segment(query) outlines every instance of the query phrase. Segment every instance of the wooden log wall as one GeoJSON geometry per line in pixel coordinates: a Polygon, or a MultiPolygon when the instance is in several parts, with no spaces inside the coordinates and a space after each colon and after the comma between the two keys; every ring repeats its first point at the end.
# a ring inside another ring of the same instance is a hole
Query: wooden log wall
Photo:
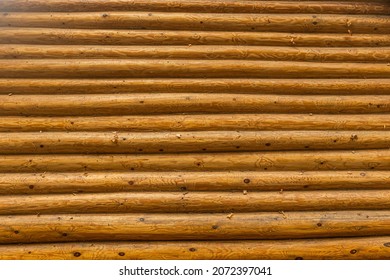
{"type": "Polygon", "coordinates": [[[302,0],[131,0],[1,0],[0,9],[0,259],[390,259],[390,2],[386,0],[302,0]]]}

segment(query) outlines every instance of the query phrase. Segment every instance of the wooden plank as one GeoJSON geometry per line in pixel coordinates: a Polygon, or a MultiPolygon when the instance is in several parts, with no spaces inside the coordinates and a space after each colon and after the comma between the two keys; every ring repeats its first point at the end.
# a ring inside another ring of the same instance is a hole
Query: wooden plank
{"type": "Polygon", "coordinates": [[[152,214],[140,213],[134,214],[66,215],[0,216],[0,244],[23,243],[32,243],[90,241],[179,240],[199,240],[282,239],[338,237],[354,237],[388,235],[390,231],[390,211],[343,211],[341,212],[289,212],[282,215],[278,213],[237,213],[230,219],[224,214],[152,214]]]}
{"type": "Polygon", "coordinates": [[[310,211],[367,210],[390,210],[390,190],[335,190],[331,191],[255,192],[244,193],[240,192],[131,192],[88,194],[61,194],[39,195],[10,195],[0,196],[0,215],[7,215],[70,213],[181,213],[192,213],[197,212],[201,213],[218,212],[232,213],[237,212],[252,212],[269,211],[273,212],[284,211],[310,211]]]}
{"type": "Polygon", "coordinates": [[[131,260],[150,259],[219,259],[224,260],[229,259],[236,260],[255,259],[274,259],[278,260],[283,259],[327,259],[331,260],[340,259],[390,259],[390,237],[386,236],[379,237],[349,238],[315,239],[291,240],[247,241],[182,241],[176,242],[172,241],[152,242],[99,242],[40,244],[27,244],[23,246],[15,245],[0,245],[0,259],[68,259],[72,260],[85,259],[127,259],[131,260]]]}
{"type": "Polygon", "coordinates": [[[390,189],[390,171],[309,171],[305,172],[297,171],[281,171],[265,172],[245,171],[183,172],[107,172],[81,172],[51,173],[47,172],[43,174],[29,173],[0,173],[0,195],[23,194],[83,193],[125,192],[164,191],[278,191],[306,190],[379,189],[390,189]]]}

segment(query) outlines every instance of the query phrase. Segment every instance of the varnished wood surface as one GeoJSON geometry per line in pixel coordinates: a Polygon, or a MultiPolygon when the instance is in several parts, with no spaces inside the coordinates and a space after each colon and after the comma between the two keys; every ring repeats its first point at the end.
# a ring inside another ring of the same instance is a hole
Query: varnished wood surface
{"type": "Polygon", "coordinates": [[[44,133],[36,132],[10,133],[0,133],[0,149],[3,154],[72,154],[76,150],[81,154],[104,154],[108,153],[115,154],[171,153],[198,152],[206,151],[211,152],[244,151],[272,151],[295,150],[320,150],[327,149],[340,150],[351,149],[355,150],[364,149],[390,149],[390,131],[241,131],[211,131],[179,132],[134,132],[130,133],[120,132],[56,132],[44,133]]]}
{"type": "Polygon", "coordinates": [[[303,61],[324,61],[359,62],[363,61],[386,62],[390,60],[390,48],[386,47],[368,48],[309,48],[301,47],[297,48],[285,47],[253,46],[216,46],[195,45],[190,47],[184,46],[104,46],[48,45],[18,45],[9,44],[5,45],[0,45],[0,59],[12,59],[16,58],[27,59],[36,58],[59,59],[68,58],[73,59],[82,58],[101,59],[108,58],[129,59],[127,58],[162,59],[234,59],[257,60],[280,60],[303,61]]]}
{"type": "Polygon", "coordinates": [[[332,0],[319,2],[317,1],[308,1],[301,3],[294,1],[258,1],[248,0],[244,1],[214,0],[182,0],[178,1],[156,0],[144,0],[128,1],[114,0],[104,1],[96,0],[82,1],[78,0],[66,1],[62,0],[48,1],[36,0],[32,1],[14,0],[5,0],[0,3],[0,9],[8,12],[15,11],[31,12],[35,11],[40,12],[79,12],[102,11],[114,10],[119,11],[123,10],[144,11],[186,12],[219,13],[283,13],[287,12],[292,13],[312,13],[343,14],[347,13],[352,14],[387,14],[390,10],[388,6],[380,0],[372,3],[361,0],[337,2],[332,0]]]}
{"type": "Polygon", "coordinates": [[[98,94],[70,94],[53,96],[49,98],[45,95],[23,95],[5,94],[0,96],[0,116],[104,116],[127,115],[173,114],[244,113],[294,113],[319,114],[352,114],[373,113],[378,114],[390,112],[390,101],[387,95],[374,95],[366,96],[354,95],[340,96],[306,95],[256,94],[242,94],[220,93],[216,94],[194,93],[163,93],[157,94],[149,93],[111,94],[110,95],[98,94]]]}
{"type": "Polygon", "coordinates": [[[269,211],[273,212],[284,211],[299,211],[364,210],[390,210],[390,190],[337,190],[332,191],[298,191],[290,192],[286,191],[262,192],[209,192],[126,192],[95,194],[75,194],[29,195],[11,196],[13,195],[0,196],[0,215],[28,214],[73,213],[176,213],[183,212],[187,213],[196,212],[204,213],[223,212],[228,213],[269,211]]]}
{"type": "Polygon", "coordinates": [[[388,34],[390,26],[390,21],[387,16],[375,15],[337,15],[319,14],[315,15],[307,14],[251,14],[227,13],[223,14],[217,13],[213,14],[199,13],[142,12],[108,11],[104,13],[96,12],[51,13],[47,12],[21,13],[16,12],[4,13],[0,17],[0,27],[36,27],[43,28],[47,27],[56,28],[117,29],[142,29],[165,30],[226,31],[259,32],[282,32],[305,33],[348,33],[348,29],[354,33],[388,34]]]}
{"type": "Polygon", "coordinates": [[[368,170],[390,170],[390,149],[373,149],[368,150],[312,151],[293,151],[277,152],[279,151],[216,153],[148,154],[139,154],[119,155],[115,154],[97,155],[82,155],[78,154],[62,155],[58,154],[44,155],[0,155],[0,172],[38,172],[42,173],[53,171],[67,172],[109,171],[153,171],[268,171],[298,171],[302,173],[312,170],[326,170],[330,171],[345,170],[360,170],[362,178],[368,170]]]}
{"type": "Polygon", "coordinates": [[[141,213],[135,214],[103,214],[51,215],[0,216],[0,244],[15,243],[25,243],[70,242],[87,240],[94,241],[177,240],[220,240],[231,239],[235,240],[278,239],[291,239],[360,236],[383,235],[388,235],[390,231],[390,211],[346,211],[344,212],[307,212],[263,213],[235,213],[233,217],[229,219],[226,214],[178,214],[174,215],[141,213]]]}
{"type": "Polygon", "coordinates": [[[262,131],[297,130],[313,131],[311,130],[325,131],[360,130],[369,131],[373,130],[380,131],[386,131],[390,130],[390,114],[365,114],[363,119],[360,114],[300,114],[277,114],[208,114],[206,119],[203,114],[182,115],[184,114],[154,115],[149,116],[143,115],[99,116],[76,116],[58,117],[4,116],[0,118],[0,132],[33,132],[40,131],[44,132],[103,131],[107,132],[120,131],[132,132],[183,131],[227,131],[231,130],[238,131],[249,131],[258,130],[262,131]]]}
{"type": "Polygon", "coordinates": [[[87,78],[93,77],[100,78],[108,78],[114,76],[118,78],[230,78],[335,78],[386,78],[390,76],[390,67],[385,63],[329,63],[282,61],[254,61],[220,60],[214,61],[206,60],[202,61],[196,60],[149,60],[131,59],[115,60],[111,59],[87,60],[70,59],[66,60],[56,59],[34,60],[5,60],[0,60],[0,78],[87,78]]]}
{"type": "Polygon", "coordinates": [[[89,193],[122,192],[165,191],[237,191],[241,192],[250,191],[275,191],[280,192],[298,190],[309,190],[376,189],[389,189],[390,171],[352,171],[308,171],[304,172],[294,171],[273,172],[241,171],[232,171],[226,172],[222,171],[206,172],[183,171],[171,172],[123,172],[118,171],[108,172],[74,172],[18,173],[0,173],[0,194],[4,195],[11,194],[43,194],[66,193],[89,193]]]}
{"type": "Polygon", "coordinates": [[[61,45],[65,44],[106,45],[181,45],[189,46],[196,45],[242,45],[308,47],[390,47],[390,34],[370,34],[372,33],[350,35],[347,28],[346,33],[302,33],[280,32],[239,32],[217,31],[199,31],[173,30],[147,30],[101,29],[77,29],[55,28],[32,28],[28,27],[18,28],[8,26],[0,28],[0,43],[13,44],[44,44],[61,45]]]}
{"type": "Polygon", "coordinates": [[[312,0],[308,1],[244,0],[68,0],[0,0],[0,259],[390,259],[390,5],[387,0],[312,0]]]}
{"type": "Polygon", "coordinates": [[[77,260],[84,259],[95,259],[99,260],[112,259],[118,260],[123,259],[137,260],[150,259],[182,259],[186,260],[197,259],[220,259],[225,260],[230,259],[234,260],[259,259],[265,259],[306,260],[312,259],[329,260],[343,260],[347,259],[356,260],[362,260],[390,259],[389,236],[381,236],[377,237],[316,239],[288,240],[226,241],[188,241],[174,242],[166,241],[154,242],[150,241],[138,242],[99,242],[36,244],[29,244],[21,246],[15,245],[0,245],[0,259],[47,259],[49,255],[51,259],[77,260]]]}
{"type": "Polygon", "coordinates": [[[201,93],[239,93],[244,94],[313,95],[331,95],[330,98],[354,95],[390,95],[390,79],[244,79],[179,79],[175,78],[163,79],[80,79],[0,79],[0,92],[4,95],[10,95],[15,97],[19,94],[28,95],[38,95],[43,94],[47,95],[92,94],[133,93],[188,93],[192,92],[201,93]]]}

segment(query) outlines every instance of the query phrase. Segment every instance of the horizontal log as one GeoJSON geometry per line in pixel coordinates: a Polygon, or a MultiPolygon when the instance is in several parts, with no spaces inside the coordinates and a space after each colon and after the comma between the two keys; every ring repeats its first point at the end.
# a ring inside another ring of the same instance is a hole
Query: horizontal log
{"type": "Polygon", "coordinates": [[[230,219],[224,214],[177,214],[173,215],[163,214],[106,214],[96,215],[86,214],[78,215],[0,216],[0,243],[34,243],[82,241],[107,241],[182,240],[210,240],[269,239],[319,238],[328,237],[344,237],[351,236],[355,237],[389,235],[390,231],[390,211],[343,211],[341,212],[287,212],[282,215],[278,213],[237,213],[230,219]]]}
{"type": "Polygon", "coordinates": [[[390,114],[366,114],[363,118],[361,114],[351,115],[297,114],[208,114],[206,118],[204,114],[196,115],[185,115],[177,114],[175,115],[167,115],[147,116],[143,115],[79,117],[12,117],[3,116],[0,120],[0,132],[33,132],[40,131],[44,132],[63,131],[69,132],[74,131],[130,131],[134,132],[149,131],[210,131],[237,130],[241,131],[252,130],[274,131],[279,130],[378,130],[390,131],[390,114]]]}
{"type": "Polygon", "coordinates": [[[185,260],[194,259],[202,259],[207,260],[216,259],[227,260],[266,259],[285,260],[304,259],[326,259],[331,260],[360,259],[364,260],[371,259],[390,259],[389,236],[381,237],[340,238],[322,239],[245,241],[167,241],[143,242],[99,242],[40,244],[27,244],[23,246],[15,245],[0,245],[0,259],[7,260],[38,259],[45,259],[76,260],[80,259],[101,260],[125,259],[134,260],[148,259],[153,260],[181,259],[185,260]]]}
{"type": "Polygon", "coordinates": [[[386,62],[390,60],[390,48],[339,48],[309,48],[254,46],[207,46],[197,45],[189,47],[187,46],[86,46],[49,45],[16,45],[9,44],[5,45],[0,45],[0,59],[27,59],[36,58],[41,59],[46,58],[50,59],[57,58],[69,58],[73,59],[78,58],[120,58],[124,59],[131,58],[176,59],[232,59],[263,60],[322,61],[356,61],[360,62],[369,61],[384,61],[386,62]]]}
{"type": "Polygon", "coordinates": [[[385,63],[334,63],[282,61],[264,61],[232,60],[179,60],[125,59],[121,60],[113,59],[80,60],[76,59],[61,60],[57,59],[23,60],[16,60],[2,59],[0,63],[0,78],[7,78],[109,78],[113,77],[120,78],[235,78],[241,77],[246,78],[386,78],[390,77],[390,67],[385,63]]]}
{"type": "Polygon", "coordinates": [[[297,171],[271,172],[237,171],[221,172],[104,172],[50,173],[39,174],[35,173],[0,173],[0,195],[23,194],[81,193],[88,193],[150,191],[278,191],[344,189],[390,189],[390,171],[313,171],[303,172],[297,171]]]}
{"type": "Polygon", "coordinates": [[[71,154],[76,151],[80,154],[104,154],[159,153],[206,152],[244,151],[299,150],[382,149],[390,148],[390,131],[195,131],[189,132],[181,131],[179,132],[73,132],[52,132],[42,133],[38,132],[6,133],[0,133],[0,154],[71,154]]]}
{"type": "Polygon", "coordinates": [[[70,1],[60,0],[52,1],[35,0],[26,2],[22,0],[4,0],[0,2],[0,10],[8,12],[81,12],[104,11],[152,11],[175,12],[230,13],[297,13],[358,14],[388,14],[390,11],[390,7],[378,1],[372,2],[353,1],[349,2],[344,1],[339,3],[332,1],[323,1],[319,2],[313,1],[309,1],[304,4],[294,1],[238,1],[214,0],[174,0],[134,0],[130,2],[126,2],[118,0],[103,1],[95,0],[84,1],[76,0],[70,1]]]}
{"type": "Polygon", "coordinates": [[[0,30],[0,43],[15,44],[49,44],[62,45],[66,44],[99,45],[207,45],[250,45],[273,46],[291,46],[298,47],[302,46],[313,47],[390,47],[390,35],[384,34],[353,34],[353,36],[346,32],[337,34],[333,33],[324,34],[322,33],[292,33],[270,32],[255,32],[199,31],[145,30],[111,30],[81,29],[41,28],[24,28],[2,27],[0,30]]]}
{"type": "Polygon", "coordinates": [[[247,93],[256,94],[260,93],[265,94],[296,94],[300,95],[304,94],[315,95],[325,94],[341,96],[348,95],[374,95],[385,94],[390,95],[390,79],[245,79],[139,79],[33,79],[0,79],[0,93],[7,94],[75,94],[142,93],[186,93],[190,92],[207,93],[247,93]]]}
{"type": "Polygon", "coordinates": [[[253,14],[249,16],[245,14],[213,13],[201,14],[203,13],[137,12],[119,11],[89,12],[61,13],[44,13],[36,12],[30,13],[16,12],[4,13],[0,18],[0,26],[5,27],[76,28],[99,29],[137,29],[182,30],[231,31],[274,32],[331,33],[355,33],[366,33],[387,34],[390,27],[390,20],[387,16],[373,15],[359,15],[301,14],[253,14]]]}
{"type": "MultiPolygon", "coordinates": [[[[377,150],[337,151],[311,151],[281,152],[239,153],[166,154],[132,155],[6,155],[0,156],[0,172],[43,172],[72,171],[76,172],[85,171],[207,171],[273,171],[332,170],[390,170],[390,149],[377,150]]],[[[361,176],[365,176],[365,172],[361,172],[361,176]]]]}
{"type": "MultiPolygon", "coordinates": [[[[390,190],[335,190],[331,191],[251,192],[244,193],[234,192],[129,192],[90,194],[61,194],[39,195],[10,195],[0,196],[0,215],[9,215],[67,213],[133,213],[137,212],[148,213],[180,213],[197,212],[201,213],[218,212],[251,212],[268,211],[272,212],[285,211],[314,211],[361,210],[390,210],[390,190]]],[[[227,218],[231,217],[231,213],[227,218]]]]}
{"type": "Polygon", "coordinates": [[[194,93],[164,93],[159,94],[141,93],[130,93],[128,94],[115,94],[111,95],[93,94],[84,95],[80,94],[56,95],[49,98],[45,95],[26,95],[6,94],[0,95],[0,116],[7,116],[106,116],[181,113],[215,113],[219,114],[224,113],[298,113],[317,114],[335,113],[350,114],[377,113],[390,113],[390,99],[388,95],[349,95],[345,96],[321,95],[290,95],[240,94],[220,93],[216,94],[194,93]]]}

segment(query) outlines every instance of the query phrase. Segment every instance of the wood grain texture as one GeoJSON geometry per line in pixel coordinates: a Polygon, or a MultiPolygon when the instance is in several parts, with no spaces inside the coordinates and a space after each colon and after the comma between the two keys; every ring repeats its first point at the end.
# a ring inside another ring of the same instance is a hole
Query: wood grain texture
{"type": "Polygon", "coordinates": [[[276,60],[299,61],[327,61],[356,62],[382,61],[386,62],[390,60],[390,48],[386,47],[366,48],[326,48],[282,47],[256,46],[209,46],[195,45],[190,47],[186,46],[108,46],[60,45],[24,45],[9,44],[5,45],[0,45],[0,59],[29,59],[34,58],[45,59],[43,58],[51,59],[55,58],[59,59],[68,58],[74,59],[93,58],[115,58],[126,59],[130,58],[161,59],[235,59],[258,60],[276,60]]]}
{"type": "Polygon", "coordinates": [[[20,78],[16,79],[0,79],[0,93],[7,95],[11,93],[16,96],[16,94],[28,94],[33,95],[48,94],[52,95],[85,94],[140,93],[187,93],[191,92],[204,93],[228,93],[298,95],[329,95],[341,97],[352,95],[390,95],[390,79],[281,79],[193,79],[179,79],[175,78],[163,79],[91,79],[31,79],[20,78]]]}
{"type": "Polygon", "coordinates": [[[188,93],[164,93],[158,94],[138,93],[130,93],[128,94],[116,94],[112,95],[92,94],[86,95],[78,94],[56,95],[49,98],[45,95],[19,95],[9,94],[0,96],[0,116],[7,116],[94,116],[137,115],[195,113],[274,113],[289,113],[324,114],[335,114],[390,113],[390,99],[388,95],[378,95],[362,96],[358,95],[338,96],[306,95],[256,94],[234,94],[226,93],[222,94],[188,93]]]}
{"type": "Polygon", "coordinates": [[[245,194],[241,192],[133,192],[90,194],[68,194],[0,196],[0,215],[8,215],[66,213],[185,213],[195,212],[204,213],[226,212],[224,213],[269,211],[273,212],[284,211],[314,211],[361,210],[390,210],[390,190],[337,190],[330,192],[326,191],[262,192],[249,192],[245,194]]]}
{"type": "Polygon", "coordinates": [[[363,119],[361,114],[345,114],[341,115],[323,114],[208,114],[206,119],[203,114],[194,115],[170,114],[168,115],[149,115],[92,116],[76,117],[71,116],[62,117],[3,116],[0,120],[0,132],[33,132],[40,131],[44,132],[103,131],[143,132],[172,131],[248,131],[254,130],[269,131],[285,130],[326,131],[363,130],[365,131],[378,130],[386,131],[390,130],[390,114],[366,114],[363,119]]]}
{"type": "Polygon", "coordinates": [[[348,259],[370,259],[374,260],[383,259],[390,259],[390,250],[389,243],[390,237],[386,236],[377,237],[349,238],[315,239],[287,240],[227,241],[187,241],[175,242],[171,241],[151,242],[99,242],[40,244],[31,244],[22,246],[14,245],[0,245],[0,259],[65,259],[69,260],[90,259],[100,260],[109,259],[127,259],[131,260],[154,259],[181,259],[185,260],[198,259],[220,259],[224,260],[269,259],[284,260],[319,259],[327,260],[348,259]]]}
{"type": "Polygon", "coordinates": [[[60,0],[52,1],[33,0],[35,1],[13,0],[5,0],[0,3],[0,10],[8,12],[66,12],[119,11],[153,11],[176,12],[226,13],[311,13],[344,14],[382,14],[386,15],[390,12],[390,8],[382,1],[369,2],[365,1],[345,1],[338,3],[334,1],[306,1],[302,3],[295,1],[253,1],[199,0],[177,0],[173,1],[161,0],[136,0],[131,1],[113,0],[106,1],[92,0],[85,1],[76,0],[69,1],[60,0]]]}
{"type": "Polygon", "coordinates": [[[211,14],[193,13],[133,12],[121,11],[111,11],[103,13],[94,12],[54,13],[49,12],[45,13],[36,12],[32,13],[3,13],[0,17],[0,27],[34,27],[103,29],[143,29],[166,30],[205,30],[209,31],[276,32],[311,33],[344,33],[348,34],[348,30],[354,33],[387,34],[390,27],[390,21],[387,16],[373,15],[359,16],[361,15],[293,14],[232,14],[228,13],[224,14],[216,13],[211,14]]]}
{"type": "Polygon", "coordinates": [[[279,171],[269,172],[239,171],[189,172],[105,172],[69,172],[63,173],[47,172],[43,174],[37,173],[0,173],[0,195],[15,194],[43,194],[66,193],[89,193],[122,192],[167,191],[238,191],[242,192],[249,191],[278,191],[309,190],[376,189],[390,189],[390,171],[308,171],[304,172],[298,171],[279,171]]]}
{"type": "Polygon", "coordinates": [[[385,63],[327,63],[309,62],[271,61],[225,60],[151,60],[127,59],[119,60],[107,59],[85,60],[70,59],[66,60],[53,59],[31,60],[12,60],[2,59],[0,63],[0,78],[92,78],[109,78],[113,76],[120,78],[235,78],[243,77],[248,78],[388,78],[390,74],[390,67],[385,63]]]}
{"type": "Polygon", "coordinates": [[[137,30],[87,29],[45,28],[33,28],[25,27],[21,28],[9,27],[0,27],[0,43],[9,44],[31,44],[72,45],[76,44],[91,45],[192,45],[258,45],[263,46],[328,47],[390,47],[390,35],[386,34],[354,34],[352,37],[345,29],[345,33],[302,33],[280,32],[242,32],[212,31],[158,30],[137,30]]]}
{"type": "MultiPolygon", "coordinates": [[[[386,170],[390,169],[390,149],[380,150],[334,151],[313,151],[279,152],[237,153],[168,154],[144,155],[79,155],[75,154],[69,155],[6,155],[0,156],[0,172],[34,172],[97,171],[211,171],[278,171],[341,170],[365,170],[369,169],[386,170]]],[[[361,172],[364,177],[365,172],[361,172]]]]}
{"type": "Polygon", "coordinates": [[[390,259],[390,5],[387,0],[303,0],[214,0],[50,0],[0,0],[0,259],[390,259]]]}
{"type": "Polygon", "coordinates": [[[42,133],[38,132],[10,133],[0,133],[0,154],[72,154],[75,150],[80,154],[103,154],[112,153],[123,154],[200,152],[252,151],[313,150],[319,150],[330,149],[334,150],[383,149],[390,149],[390,131],[384,131],[210,131],[182,132],[134,132],[130,133],[122,132],[90,132],[86,133],[80,132],[58,132],[42,133]]]}
{"type": "Polygon", "coordinates": [[[237,213],[229,220],[225,214],[148,214],[144,213],[130,214],[73,215],[5,216],[0,217],[0,244],[21,243],[37,243],[82,241],[87,240],[92,241],[179,240],[199,240],[282,239],[340,237],[355,236],[353,237],[388,235],[390,231],[390,211],[343,211],[341,212],[287,212],[282,215],[278,213],[237,213]]]}

